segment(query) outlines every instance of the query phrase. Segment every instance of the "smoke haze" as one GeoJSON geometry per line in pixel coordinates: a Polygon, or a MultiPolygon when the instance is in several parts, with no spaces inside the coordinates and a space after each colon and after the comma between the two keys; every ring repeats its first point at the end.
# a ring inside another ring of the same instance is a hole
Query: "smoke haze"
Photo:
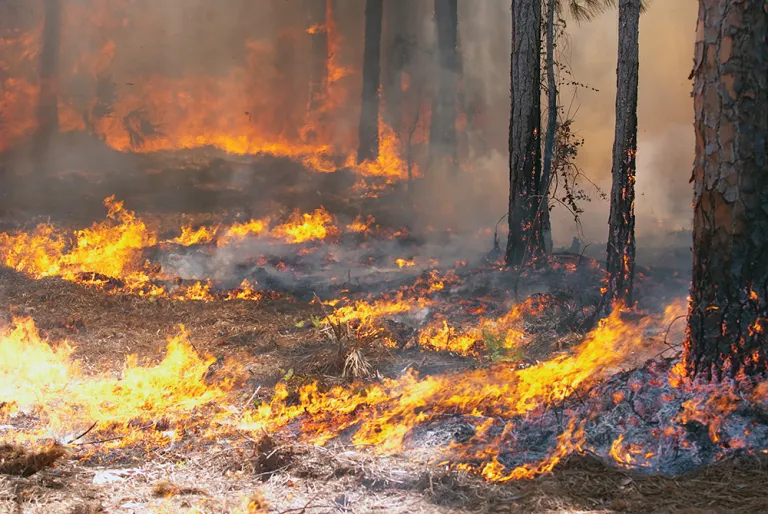
{"type": "MultiPolygon", "coordinates": [[[[64,131],[92,128],[113,148],[129,151],[134,144],[121,125],[157,122],[161,134],[145,144],[156,149],[169,150],[194,144],[212,143],[222,148],[241,148],[243,136],[265,144],[275,141],[295,143],[306,124],[305,111],[309,95],[311,43],[308,33],[312,0],[215,2],[192,0],[182,6],[170,0],[96,1],[66,4],[61,53],[62,84],[61,121],[64,131]],[[93,111],[98,87],[93,78],[105,75],[115,82],[120,102],[113,117],[82,121],[82,112],[93,111]]],[[[693,153],[691,85],[687,78],[692,58],[696,12],[696,0],[655,1],[641,19],[638,170],[636,211],[638,236],[658,236],[690,225],[690,188],[688,183],[693,153]]],[[[460,154],[473,182],[475,198],[458,202],[452,202],[453,216],[474,225],[490,227],[506,210],[508,192],[507,147],[509,100],[510,2],[506,0],[459,0],[459,40],[463,63],[462,105],[469,106],[465,131],[460,136],[460,154]]],[[[568,39],[559,49],[575,80],[595,89],[562,90],[561,99],[575,119],[575,130],[585,141],[578,159],[579,167],[607,194],[610,190],[611,149],[613,142],[618,13],[612,9],[590,23],[568,22],[568,39]]],[[[313,128],[320,143],[332,145],[342,155],[356,147],[363,35],[364,1],[333,0],[338,47],[332,50],[338,79],[330,89],[326,117],[313,128]]],[[[412,13],[403,29],[419,42],[405,69],[409,95],[422,88],[428,95],[434,87],[434,27],[430,0],[415,0],[401,5],[412,13]]],[[[0,136],[0,145],[10,147],[34,131],[33,108],[21,108],[35,98],[36,87],[30,80],[6,84],[6,104],[1,106],[7,126],[19,133],[0,136]],[[14,115],[24,119],[15,124],[14,115]]],[[[592,202],[584,204],[583,235],[586,242],[603,243],[607,234],[608,203],[591,190],[592,202]]],[[[414,141],[423,146],[428,136],[427,118],[414,118],[417,106],[400,100],[402,128],[413,124],[414,141]]],[[[557,207],[553,216],[554,244],[568,246],[577,230],[568,212],[557,207]]],[[[34,30],[43,11],[39,2],[29,2],[28,7],[3,23],[5,29],[14,26],[34,30]]],[[[5,76],[28,76],[38,50],[29,45],[27,56],[4,63],[5,76]]],[[[393,35],[398,29],[388,17],[385,4],[382,65],[392,58],[393,35]]],[[[384,109],[396,103],[391,90],[401,86],[384,87],[384,109]]],[[[432,185],[430,195],[439,197],[450,185],[432,185]]],[[[423,209],[424,221],[431,224],[430,209],[423,209]]],[[[4,52],[19,51],[9,45],[4,52]]]]}

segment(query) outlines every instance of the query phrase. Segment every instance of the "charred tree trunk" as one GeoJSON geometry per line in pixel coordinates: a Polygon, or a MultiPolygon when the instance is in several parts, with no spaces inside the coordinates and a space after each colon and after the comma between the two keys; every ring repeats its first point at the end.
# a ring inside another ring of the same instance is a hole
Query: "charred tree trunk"
{"type": "Polygon", "coordinates": [[[362,104],[359,127],[359,145],[357,159],[358,164],[368,160],[374,160],[378,158],[379,137],[378,130],[379,98],[381,41],[383,18],[383,9],[382,0],[366,0],[365,17],[365,31],[362,100],[362,104]]]}
{"type": "Polygon", "coordinates": [[[44,22],[42,35],[43,39],[40,60],[40,87],[37,112],[38,130],[35,152],[36,167],[38,172],[43,172],[47,166],[51,140],[59,129],[58,97],[59,67],[59,56],[61,41],[61,7],[60,0],[44,0],[44,22]]]}
{"type": "Polygon", "coordinates": [[[430,134],[428,162],[428,169],[432,168],[435,163],[442,162],[450,172],[454,173],[458,170],[457,157],[457,139],[456,134],[457,100],[459,73],[458,42],[458,5],[457,0],[435,0],[434,6],[437,31],[437,36],[439,63],[437,92],[433,100],[430,134]]]}
{"type": "Polygon", "coordinates": [[[510,266],[518,266],[529,260],[539,257],[543,252],[542,227],[540,212],[541,174],[540,113],[540,65],[541,3],[537,0],[512,0],[511,102],[509,141],[509,158],[510,190],[508,219],[509,223],[509,233],[506,250],[506,263],[510,266]]]}
{"type": "Polygon", "coordinates": [[[612,171],[612,183],[606,268],[608,275],[605,305],[610,308],[622,304],[628,306],[632,305],[633,282],[635,269],[635,217],[634,212],[637,140],[637,118],[639,59],[639,20],[641,8],[641,0],[619,0],[619,43],[617,75],[616,118],[612,171]]]}
{"type": "Polygon", "coordinates": [[[547,0],[546,52],[547,98],[547,125],[543,161],[541,197],[542,205],[541,212],[543,237],[545,249],[549,253],[552,249],[552,236],[548,197],[553,158],[555,137],[557,128],[558,102],[558,91],[555,74],[555,61],[554,57],[555,39],[555,15],[558,0],[547,0]]]}
{"type": "Polygon", "coordinates": [[[686,365],[691,374],[710,379],[732,376],[739,372],[750,374],[765,372],[768,365],[768,336],[765,325],[768,318],[768,43],[768,11],[763,1],[700,0],[694,71],[694,91],[696,155],[692,178],[694,185],[693,272],[685,356],[686,365]]]}
{"type": "Polygon", "coordinates": [[[311,58],[309,104],[308,109],[310,113],[314,112],[323,104],[327,91],[328,62],[329,54],[328,48],[327,15],[328,1],[312,0],[310,4],[309,21],[309,31],[311,38],[311,58]]]}

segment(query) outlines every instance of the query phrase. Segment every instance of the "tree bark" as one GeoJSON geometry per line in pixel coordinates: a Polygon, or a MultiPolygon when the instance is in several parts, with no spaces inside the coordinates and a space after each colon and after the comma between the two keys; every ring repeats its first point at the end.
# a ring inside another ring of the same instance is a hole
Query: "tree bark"
{"type": "Polygon", "coordinates": [[[40,86],[37,111],[38,131],[35,152],[35,156],[37,171],[42,173],[47,167],[51,141],[59,129],[58,99],[59,93],[59,57],[61,42],[61,5],[60,0],[44,0],[44,22],[42,34],[43,39],[40,60],[40,86]]]}
{"type": "Polygon", "coordinates": [[[619,305],[632,306],[633,281],[635,270],[635,217],[634,213],[637,139],[637,118],[639,59],[639,20],[641,8],[641,0],[619,0],[619,43],[617,73],[616,118],[612,170],[612,184],[606,266],[608,277],[605,305],[612,308],[619,305]]]}
{"type": "Polygon", "coordinates": [[[763,1],[700,0],[695,56],[693,93],[695,114],[696,156],[691,180],[694,184],[693,272],[685,353],[685,361],[690,374],[708,379],[717,379],[742,372],[748,374],[764,373],[768,364],[768,341],[765,324],[768,312],[768,9],[763,1]]]}
{"type": "Polygon", "coordinates": [[[541,122],[540,91],[541,3],[537,0],[512,0],[511,100],[509,143],[509,158],[510,190],[508,219],[509,223],[509,233],[506,250],[506,263],[510,266],[519,266],[527,260],[537,259],[543,252],[542,227],[540,216],[541,164],[540,126],[541,122]]]}
{"type": "Polygon", "coordinates": [[[378,130],[379,100],[378,90],[380,83],[380,67],[381,41],[383,18],[383,9],[382,0],[366,0],[365,21],[362,104],[359,127],[359,144],[357,162],[361,163],[367,160],[374,160],[378,158],[379,137],[378,130]]]}
{"type": "Polygon", "coordinates": [[[543,204],[541,210],[543,239],[546,252],[552,252],[552,235],[548,197],[553,158],[555,137],[557,128],[558,102],[558,91],[555,74],[555,61],[554,57],[555,39],[555,16],[558,0],[547,0],[546,52],[547,98],[547,125],[543,161],[541,200],[543,204]]]}
{"type": "Polygon", "coordinates": [[[459,75],[458,40],[458,5],[457,0],[435,0],[434,4],[436,24],[439,62],[437,91],[433,99],[428,160],[428,170],[437,162],[444,162],[450,172],[454,173],[458,170],[456,125],[457,113],[457,99],[459,75]]]}

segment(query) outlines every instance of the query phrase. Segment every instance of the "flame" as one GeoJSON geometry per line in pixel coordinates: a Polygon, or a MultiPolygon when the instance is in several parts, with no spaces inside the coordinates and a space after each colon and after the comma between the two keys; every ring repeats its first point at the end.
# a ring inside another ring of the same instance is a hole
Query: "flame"
{"type": "Polygon", "coordinates": [[[21,438],[41,437],[46,432],[60,438],[71,436],[77,431],[96,423],[100,429],[108,429],[114,437],[121,436],[112,446],[135,442],[141,438],[166,439],[176,437],[173,431],[136,430],[132,425],[163,420],[170,425],[183,426],[194,410],[225,398],[233,382],[227,379],[216,385],[207,384],[205,378],[216,358],[199,355],[190,344],[187,332],[181,327],[177,335],[169,338],[165,357],[156,365],[140,366],[136,356],[128,356],[119,378],[107,373],[93,376],[85,374],[80,362],[72,359],[73,347],[66,342],[54,347],[42,340],[33,322],[28,319],[15,319],[13,327],[0,330],[0,402],[3,406],[0,412],[0,419],[7,421],[8,417],[25,413],[36,416],[40,421],[34,426],[41,427],[17,435],[21,438]]]}
{"type": "Polygon", "coordinates": [[[156,244],[157,238],[133,212],[124,210],[122,202],[116,201],[112,195],[103,202],[108,209],[107,220],[101,223],[95,223],[89,228],[77,231],[69,238],[49,224],[41,224],[31,234],[21,233],[16,235],[0,234],[0,256],[5,265],[36,278],[59,276],[67,280],[78,280],[81,273],[97,273],[107,277],[125,279],[141,269],[140,257],[142,249],[156,244]]]}
{"type": "Polygon", "coordinates": [[[181,234],[170,241],[183,246],[190,246],[198,244],[204,244],[212,242],[216,235],[218,228],[215,228],[211,230],[204,226],[199,227],[195,229],[191,226],[184,226],[182,230],[181,234]]]}
{"type": "Polygon", "coordinates": [[[352,223],[346,226],[346,230],[350,232],[368,234],[376,224],[374,217],[369,214],[365,221],[363,221],[362,215],[358,215],[352,223]]]}
{"type": "MultiPolygon", "coordinates": [[[[513,417],[558,402],[610,372],[610,368],[624,361],[628,352],[649,349],[642,332],[653,323],[659,323],[660,319],[647,319],[637,324],[626,324],[617,311],[599,324],[570,355],[559,355],[548,361],[523,369],[513,369],[500,365],[486,369],[472,370],[456,375],[430,376],[422,378],[412,371],[398,379],[383,379],[381,383],[362,389],[358,387],[350,389],[338,386],[324,392],[314,383],[300,387],[298,402],[287,404],[288,393],[284,386],[277,387],[273,400],[248,413],[240,425],[243,430],[275,429],[297,419],[301,420],[302,436],[308,442],[323,444],[353,426],[352,443],[372,446],[378,453],[392,453],[401,450],[404,437],[412,427],[443,413],[490,416],[513,417]]],[[[496,480],[519,478],[551,469],[559,459],[580,446],[584,427],[574,422],[561,437],[559,446],[550,454],[549,460],[533,468],[529,466],[504,474],[501,468],[492,464],[482,470],[484,476],[496,480]]],[[[498,451],[498,446],[491,445],[490,451],[498,451]]],[[[680,313],[681,305],[671,311],[680,313]]]]}
{"type": "MultiPolygon", "coordinates": [[[[287,28],[280,34],[301,50],[308,46],[314,34],[324,32],[327,37],[327,73],[316,105],[309,109],[295,98],[274,66],[280,51],[277,41],[244,41],[239,53],[244,56],[218,75],[206,75],[186,70],[183,75],[167,76],[151,73],[111,77],[122,69],[116,62],[116,51],[120,44],[106,34],[124,37],[127,30],[153,35],[157,29],[150,20],[128,15],[124,2],[93,0],[85,5],[67,4],[63,10],[64,45],[59,100],[60,127],[63,132],[87,131],[117,151],[144,153],[210,147],[235,155],[267,154],[291,159],[316,172],[333,172],[344,166],[365,177],[371,177],[389,184],[408,177],[407,167],[396,131],[382,120],[379,127],[379,158],[357,165],[357,137],[344,120],[356,117],[359,82],[360,70],[349,66],[342,59],[345,44],[337,27],[332,4],[327,0],[325,25],[303,28],[304,36],[287,28]],[[108,102],[100,97],[97,79],[110,83],[115,90],[108,102]],[[85,17],[96,30],[82,35],[81,21],[85,17]],[[83,81],[93,87],[82,89],[83,81]],[[77,82],[79,89],[70,91],[77,82]]],[[[0,109],[6,122],[0,144],[3,150],[33,134],[37,128],[36,109],[40,90],[35,70],[41,46],[42,23],[33,29],[6,32],[0,42],[0,59],[4,74],[0,109]]]]}
{"type": "Polygon", "coordinates": [[[415,266],[415,259],[411,259],[407,260],[405,259],[399,258],[395,260],[395,262],[399,268],[410,267],[415,266]]]}
{"type": "Polygon", "coordinates": [[[320,207],[312,213],[306,213],[302,214],[296,211],[291,215],[287,222],[272,229],[270,233],[272,237],[281,238],[287,242],[296,244],[316,240],[322,240],[337,233],[333,218],[324,208],[320,207]]]}

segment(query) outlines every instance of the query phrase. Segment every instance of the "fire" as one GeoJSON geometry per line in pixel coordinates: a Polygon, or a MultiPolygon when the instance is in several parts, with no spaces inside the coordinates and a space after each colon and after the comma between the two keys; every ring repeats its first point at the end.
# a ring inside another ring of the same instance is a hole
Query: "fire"
{"type": "Polygon", "coordinates": [[[415,259],[410,259],[406,260],[406,259],[399,258],[395,260],[395,262],[399,268],[410,267],[415,266],[415,259]]]}
{"type": "MultiPolygon", "coordinates": [[[[372,446],[375,452],[390,453],[400,451],[406,434],[415,426],[441,414],[459,414],[508,418],[554,404],[571,395],[576,390],[605,376],[632,351],[651,351],[642,333],[650,324],[664,321],[648,319],[637,324],[629,324],[622,321],[620,313],[616,312],[598,325],[570,355],[561,355],[537,365],[517,370],[501,365],[462,373],[420,378],[411,371],[398,380],[386,379],[365,389],[335,387],[323,393],[315,383],[304,386],[299,390],[299,403],[286,403],[288,393],[284,387],[278,387],[274,399],[248,414],[240,426],[245,430],[275,429],[297,419],[301,420],[302,436],[308,442],[323,444],[350,427],[356,427],[352,436],[352,443],[372,446]]],[[[533,468],[524,466],[505,474],[499,466],[485,465],[480,471],[485,476],[494,480],[504,480],[532,475],[550,469],[561,458],[580,446],[584,428],[574,421],[561,437],[561,442],[545,463],[533,468]]],[[[497,452],[499,446],[491,443],[491,451],[497,452]]],[[[494,459],[485,454],[484,460],[494,459]]]]}
{"type": "Polygon", "coordinates": [[[317,240],[323,240],[338,233],[333,218],[324,208],[320,207],[312,213],[306,213],[302,214],[296,211],[291,215],[287,222],[272,229],[270,232],[271,237],[280,238],[294,244],[317,240]]]}
{"type": "Polygon", "coordinates": [[[191,226],[182,227],[182,233],[170,241],[183,246],[190,246],[198,244],[205,244],[213,241],[217,232],[217,228],[210,230],[206,227],[202,226],[195,229],[191,226]]]}
{"type": "Polygon", "coordinates": [[[5,423],[13,416],[32,415],[39,419],[32,431],[14,432],[16,438],[39,438],[47,434],[59,439],[71,438],[94,423],[99,430],[108,430],[115,439],[112,446],[133,442],[144,437],[163,440],[177,438],[174,425],[184,426],[192,412],[212,402],[223,400],[231,387],[231,381],[223,381],[217,385],[206,384],[205,376],[216,358],[199,355],[190,344],[188,334],[183,328],[168,341],[165,357],[156,365],[140,366],[137,356],[128,356],[119,378],[111,374],[87,375],[78,361],[72,358],[73,348],[66,341],[54,347],[42,340],[31,319],[16,319],[12,327],[0,330],[0,417],[5,423]],[[131,429],[131,423],[153,423],[163,419],[170,428],[165,431],[131,429]]]}
{"type": "Polygon", "coordinates": [[[47,224],[39,225],[31,234],[21,233],[16,235],[0,234],[0,255],[5,265],[36,278],[59,276],[67,280],[78,280],[80,273],[97,273],[107,277],[123,279],[140,270],[142,264],[140,260],[142,249],[156,244],[157,238],[134,213],[123,209],[123,203],[115,200],[113,195],[103,202],[108,209],[107,220],[101,223],[96,223],[89,228],[77,231],[69,237],[47,224]]]}
{"type": "Polygon", "coordinates": [[[369,215],[364,222],[362,216],[358,215],[352,223],[346,226],[346,230],[349,232],[366,234],[370,232],[375,225],[375,220],[373,216],[369,215]]]}

